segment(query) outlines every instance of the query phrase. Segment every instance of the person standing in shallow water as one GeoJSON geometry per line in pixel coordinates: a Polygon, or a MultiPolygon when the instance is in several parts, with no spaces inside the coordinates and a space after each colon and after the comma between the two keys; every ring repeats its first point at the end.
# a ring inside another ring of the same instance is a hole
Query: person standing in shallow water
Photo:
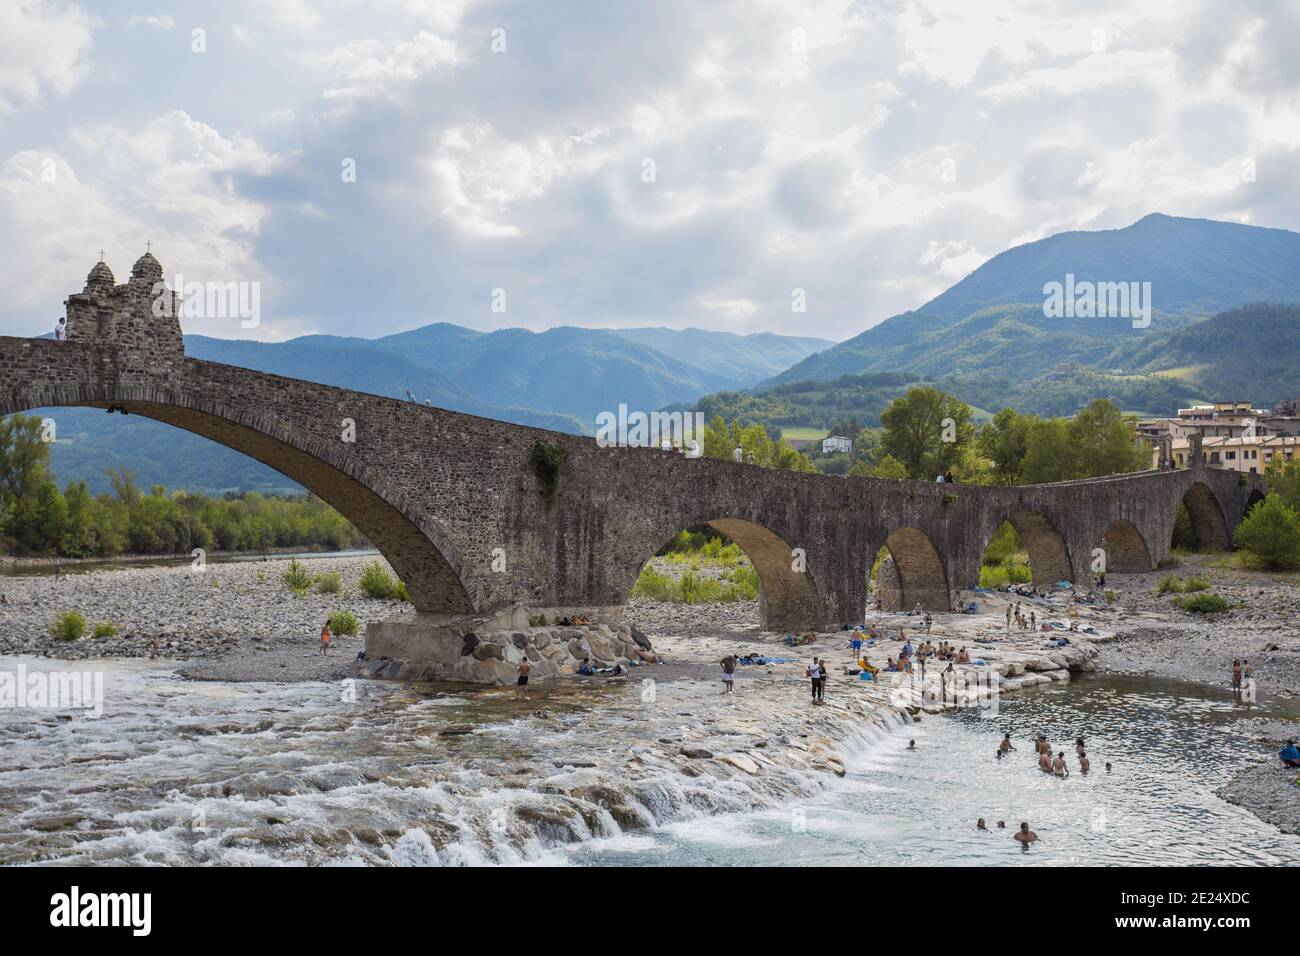
{"type": "Polygon", "coordinates": [[[1028,844],[1037,840],[1038,838],[1037,834],[1030,830],[1027,822],[1021,822],[1020,829],[1014,836],[1015,839],[1027,848],[1028,844]]]}
{"type": "Polygon", "coordinates": [[[822,690],[822,666],[820,660],[814,656],[812,664],[806,669],[806,676],[811,680],[811,690],[813,703],[817,703],[821,698],[822,690]]]}
{"type": "Polygon", "coordinates": [[[517,696],[526,696],[527,687],[529,679],[529,674],[531,667],[529,660],[525,657],[519,664],[516,689],[517,696]]]}
{"type": "Polygon", "coordinates": [[[1241,686],[1242,672],[1241,662],[1238,658],[1233,661],[1232,674],[1232,687],[1235,693],[1240,693],[1241,686]]]}

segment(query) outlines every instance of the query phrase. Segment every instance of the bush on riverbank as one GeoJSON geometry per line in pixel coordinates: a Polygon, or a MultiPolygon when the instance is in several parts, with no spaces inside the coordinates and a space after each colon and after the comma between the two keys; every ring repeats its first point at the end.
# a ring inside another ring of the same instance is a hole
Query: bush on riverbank
{"type": "Polygon", "coordinates": [[[1029,583],[1032,579],[1032,572],[1025,547],[1015,527],[1008,521],[1004,521],[997,529],[982,555],[979,587],[992,589],[1015,583],[1029,583]]]}
{"type": "Polygon", "coordinates": [[[1166,575],[1159,580],[1156,589],[1156,594],[1161,595],[1172,592],[1179,594],[1207,591],[1211,585],[1207,579],[1197,576],[1193,576],[1184,580],[1172,575],[1166,575]]]}
{"type": "Polygon", "coordinates": [[[1276,493],[1270,493],[1263,501],[1257,504],[1241,522],[1234,533],[1234,542],[1264,570],[1294,570],[1300,567],[1300,515],[1276,493]]]}
{"type": "Polygon", "coordinates": [[[313,580],[311,574],[304,565],[294,558],[282,575],[282,580],[295,595],[302,596],[310,589],[313,580]]]}
{"type": "Polygon", "coordinates": [[[642,570],[632,590],[632,597],[663,603],[728,603],[743,600],[756,600],[759,595],[759,580],[757,572],[752,566],[746,565],[726,570],[718,578],[702,577],[686,570],[679,579],[663,574],[648,566],[642,570]]]}
{"type": "Polygon", "coordinates": [[[356,616],[348,611],[337,611],[330,614],[328,621],[331,634],[338,635],[355,636],[359,630],[359,622],[356,616]]]}
{"type": "Polygon", "coordinates": [[[1220,613],[1229,609],[1229,604],[1222,596],[1212,593],[1201,593],[1192,597],[1175,599],[1173,604],[1190,613],[1220,613]]]}
{"type": "Polygon", "coordinates": [[[83,615],[76,611],[66,611],[56,615],[50,627],[50,633],[56,640],[67,641],[78,640],[84,636],[88,625],[83,615]]]}
{"type": "Polygon", "coordinates": [[[409,602],[409,593],[404,582],[389,575],[378,562],[372,562],[364,568],[359,580],[359,585],[364,593],[371,598],[397,600],[409,602]]]}
{"type": "Polygon", "coordinates": [[[118,629],[116,625],[109,621],[99,621],[94,626],[92,633],[92,637],[96,639],[104,639],[114,637],[118,634],[118,629]]]}
{"type": "Polygon", "coordinates": [[[321,594],[336,594],[341,592],[341,576],[337,573],[331,572],[319,575],[315,579],[317,592],[321,594]]]}

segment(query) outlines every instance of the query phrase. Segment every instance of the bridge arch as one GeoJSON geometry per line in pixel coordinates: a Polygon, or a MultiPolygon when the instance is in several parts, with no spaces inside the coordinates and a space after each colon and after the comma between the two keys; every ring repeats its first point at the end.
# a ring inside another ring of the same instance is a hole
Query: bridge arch
{"type": "Polygon", "coordinates": [[[1243,518],[1249,514],[1255,506],[1264,501],[1265,497],[1264,493],[1258,488],[1255,488],[1250,491],[1242,513],[1243,518]]]}
{"type": "Polygon", "coordinates": [[[1197,481],[1192,483],[1182,497],[1182,503],[1188,511],[1199,549],[1228,550],[1231,546],[1231,538],[1224,512],[1212,490],[1203,482],[1197,481]]]}
{"type": "Polygon", "coordinates": [[[407,505],[377,474],[335,446],[305,439],[254,408],[237,409],[159,388],[143,386],[52,385],[29,394],[0,393],[0,416],[41,408],[84,407],[119,409],[186,430],[254,458],[308,489],[353,523],[380,551],[406,585],[415,609],[432,613],[463,614],[476,611],[476,603],[463,582],[460,567],[444,535],[430,517],[407,505]]]}
{"type": "Polygon", "coordinates": [[[1136,573],[1154,570],[1154,564],[1149,547],[1143,535],[1133,523],[1126,519],[1115,519],[1108,527],[1101,542],[1105,557],[1105,568],[1107,572],[1126,573],[1136,573]]]}
{"type": "Polygon", "coordinates": [[[883,544],[892,559],[892,564],[882,564],[877,581],[878,592],[882,597],[881,605],[883,610],[910,610],[918,605],[927,610],[950,611],[952,602],[943,561],[928,535],[916,528],[902,527],[892,532],[883,544]]]}
{"type": "MultiPolygon", "coordinates": [[[[718,517],[682,526],[707,525],[734,541],[748,556],[758,576],[760,584],[760,613],[764,628],[770,630],[799,630],[820,629],[825,623],[818,589],[806,562],[806,557],[796,553],[782,536],[755,520],[736,517],[718,517]]],[[[647,559],[632,572],[631,579],[622,590],[624,597],[628,595],[647,559]]]]}
{"type": "MultiPolygon", "coordinates": [[[[1028,510],[1019,510],[1005,516],[1004,520],[1015,529],[1027,551],[1033,583],[1040,586],[1049,586],[1061,580],[1071,580],[1073,576],[1071,560],[1066,540],[1054,522],[1043,512],[1028,510]]],[[[981,551],[982,556],[1003,521],[999,521],[987,538],[981,551]]]]}

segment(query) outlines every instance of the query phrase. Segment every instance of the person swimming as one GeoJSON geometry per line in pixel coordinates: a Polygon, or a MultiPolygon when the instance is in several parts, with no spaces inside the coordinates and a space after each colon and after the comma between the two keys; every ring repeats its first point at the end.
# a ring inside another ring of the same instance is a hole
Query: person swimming
{"type": "Polygon", "coordinates": [[[1004,738],[999,745],[999,752],[1005,752],[1015,750],[1014,746],[1012,745],[1009,732],[1004,734],[1004,738]]]}
{"type": "Polygon", "coordinates": [[[1090,764],[1088,759],[1086,753],[1081,751],[1078,756],[1079,756],[1080,769],[1081,773],[1086,774],[1090,771],[1090,764]]]}
{"type": "Polygon", "coordinates": [[[1020,830],[1014,835],[1014,839],[1027,846],[1030,843],[1035,841],[1039,838],[1036,833],[1030,830],[1027,822],[1022,822],[1020,826],[1020,830]]]}
{"type": "Polygon", "coordinates": [[[1064,752],[1062,750],[1051,764],[1053,773],[1057,776],[1063,778],[1069,776],[1069,771],[1065,761],[1064,752]]]}

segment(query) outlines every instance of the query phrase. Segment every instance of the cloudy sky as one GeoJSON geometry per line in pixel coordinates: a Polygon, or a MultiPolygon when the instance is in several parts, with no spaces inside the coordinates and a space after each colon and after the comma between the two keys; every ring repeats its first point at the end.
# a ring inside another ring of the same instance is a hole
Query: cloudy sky
{"type": "Polygon", "coordinates": [[[312,331],[373,336],[443,320],[477,328],[656,325],[846,337],[927,299],[1005,248],[1066,229],[1121,227],[1153,211],[1300,229],[1300,60],[1298,3],[939,0],[928,2],[621,0],[224,0],[205,3],[7,0],[0,4],[0,278],[6,290],[0,334],[46,332],[102,250],[121,282],[148,240],[168,273],[199,281],[261,283],[262,326],[249,332],[235,319],[187,319],[186,331],[277,340],[312,331]],[[805,289],[807,313],[791,312],[792,289],[805,289]],[[505,289],[505,313],[493,312],[493,289],[505,289]]]}

